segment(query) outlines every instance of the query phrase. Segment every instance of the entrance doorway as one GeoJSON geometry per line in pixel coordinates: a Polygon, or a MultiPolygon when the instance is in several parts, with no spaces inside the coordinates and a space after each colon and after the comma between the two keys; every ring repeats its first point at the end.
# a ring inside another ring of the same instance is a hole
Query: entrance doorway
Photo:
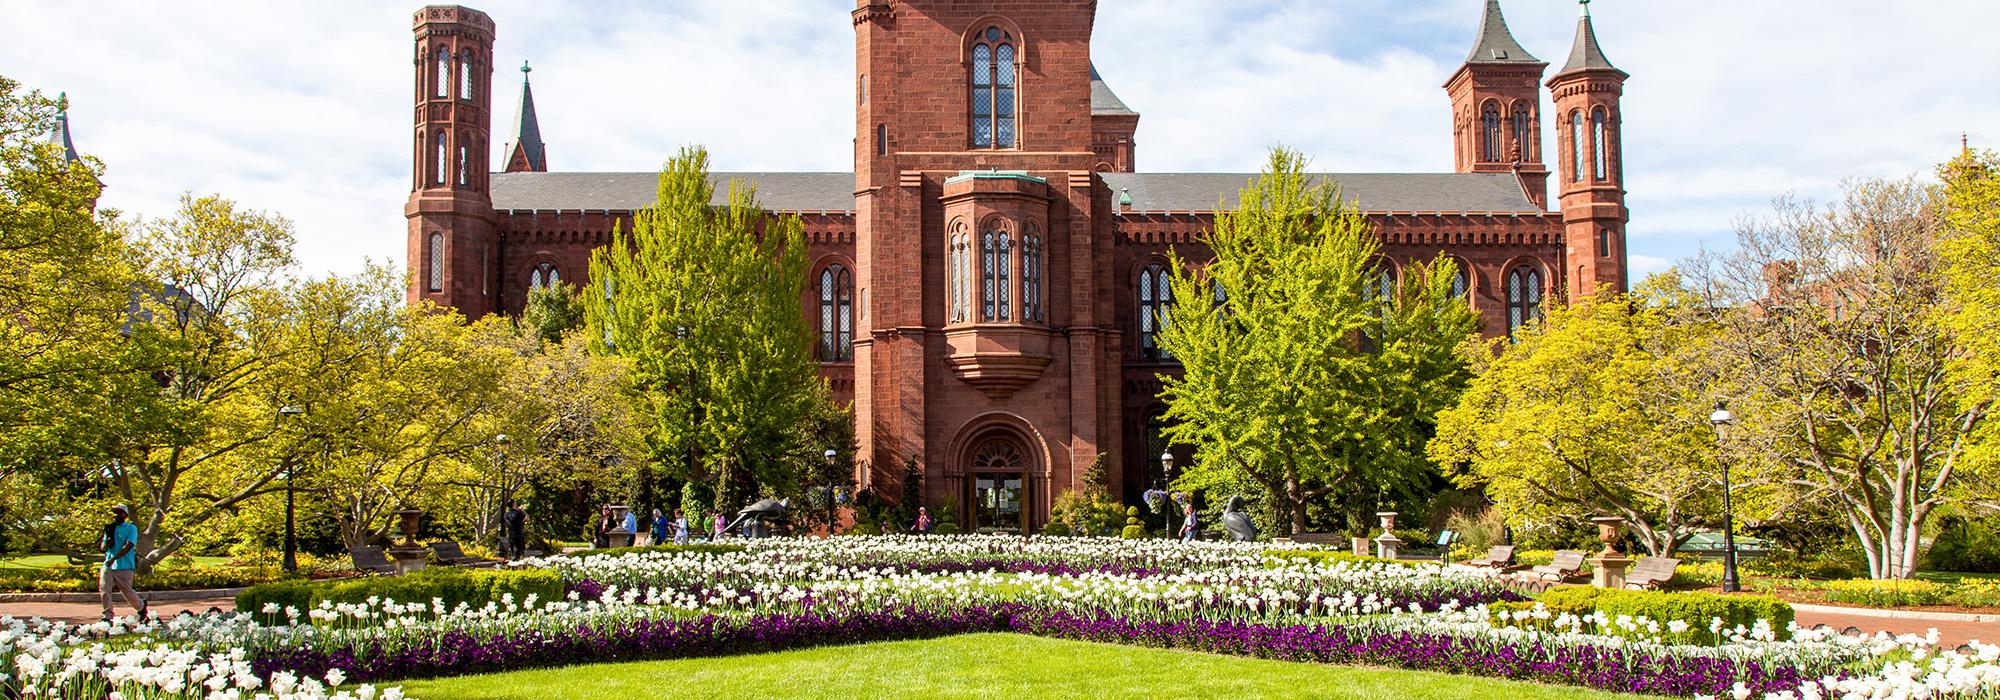
{"type": "Polygon", "coordinates": [[[1026,457],[1018,442],[1012,438],[996,436],[985,441],[974,451],[970,466],[972,491],[970,501],[973,532],[1019,534],[1026,532],[1026,492],[1024,488],[1026,469],[1026,457]]]}

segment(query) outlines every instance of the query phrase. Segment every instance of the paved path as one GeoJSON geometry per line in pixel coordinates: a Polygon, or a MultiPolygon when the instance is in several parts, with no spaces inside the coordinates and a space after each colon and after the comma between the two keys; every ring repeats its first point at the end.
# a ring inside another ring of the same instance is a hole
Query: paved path
{"type": "MultiPolygon", "coordinates": [[[[10,615],[17,618],[40,617],[79,623],[93,622],[101,619],[101,606],[96,602],[86,603],[33,602],[29,603],[0,603],[0,615],[10,615]]],[[[172,616],[185,610],[200,613],[214,607],[227,611],[234,611],[234,600],[230,598],[205,598],[150,603],[152,613],[159,616],[172,616]]],[[[116,610],[120,615],[129,615],[133,612],[120,598],[116,610]]]]}
{"type": "Polygon", "coordinates": [[[1809,627],[1822,623],[1840,629],[1855,627],[1867,632],[1885,631],[1895,634],[1925,634],[1931,628],[1936,628],[1940,634],[1939,645],[1952,647],[1974,640],[1990,643],[2000,643],[2000,623],[1925,619],[1894,618],[1857,614],[1827,612],[1819,610],[1800,610],[1794,616],[1799,625],[1809,627]]]}

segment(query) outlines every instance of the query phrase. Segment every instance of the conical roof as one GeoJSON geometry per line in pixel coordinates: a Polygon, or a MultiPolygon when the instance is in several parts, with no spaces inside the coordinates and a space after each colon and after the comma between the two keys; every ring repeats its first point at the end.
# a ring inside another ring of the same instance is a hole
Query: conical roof
{"type": "Polygon", "coordinates": [[[1508,28],[1498,0],[1487,0],[1475,46],[1467,59],[1467,63],[1525,63],[1532,64],[1541,62],[1526,50],[1511,34],[1508,28]]]}
{"type": "Polygon", "coordinates": [[[1609,62],[1605,57],[1595,35],[1591,17],[1588,11],[1589,0],[1583,0],[1580,4],[1582,8],[1568,61],[1556,75],[1587,70],[1608,70],[1623,73],[1609,62]]]}
{"type": "Polygon", "coordinates": [[[49,134],[48,141],[62,148],[66,161],[75,161],[80,160],[80,156],[73,144],[67,113],[67,104],[66,93],[61,93],[58,98],[59,108],[56,118],[56,124],[49,134]]]}
{"type": "Polygon", "coordinates": [[[532,70],[525,61],[522,67],[523,81],[517,116],[517,131],[514,141],[507,154],[507,171],[523,170],[537,172],[547,172],[545,148],[540,132],[528,75],[532,70]],[[515,164],[519,160],[525,160],[526,167],[516,169],[515,164]]]}
{"type": "Polygon", "coordinates": [[[1090,67],[1092,115],[1134,115],[1139,114],[1127,106],[1111,89],[1103,80],[1095,67],[1093,62],[1090,67]]]}

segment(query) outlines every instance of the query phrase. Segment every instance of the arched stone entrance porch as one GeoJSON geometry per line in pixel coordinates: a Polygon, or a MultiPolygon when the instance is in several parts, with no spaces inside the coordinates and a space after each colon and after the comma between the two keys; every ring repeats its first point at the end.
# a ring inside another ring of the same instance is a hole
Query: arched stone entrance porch
{"type": "Polygon", "coordinates": [[[994,412],[969,421],[953,442],[952,459],[947,470],[947,489],[962,506],[958,515],[959,525],[966,532],[1023,534],[1038,531],[1046,521],[1051,497],[1047,452],[1039,433],[1018,415],[994,412]]]}

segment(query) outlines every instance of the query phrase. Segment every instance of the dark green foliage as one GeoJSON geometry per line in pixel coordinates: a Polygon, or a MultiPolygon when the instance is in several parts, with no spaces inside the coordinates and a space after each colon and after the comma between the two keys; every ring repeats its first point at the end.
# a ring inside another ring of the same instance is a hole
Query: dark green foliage
{"type": "Polygon", "coordinates": [[[1991,519],[1971,520],[1958,517],[1942,518],[1940,529],[1927,555],[1926,567],[1932,570],[1958,572],[2000,573],[2000,522],[1991,519]]]}
{"type": "Polygon", "coordinates": [[[325,601],[337,603],[361,603],[373,597],[407,603],[430,603],[440,599],[447,608],[463,604],[476,608],[491,602],[498,603],[509,593],[518,604],[532,594],[542,601],[559,600],[563,594],[563,582],[554,572],[540,569],[504,570],[452,568],[428,568],[407,575],[361,577],[317,582],[287,581],[257,586],[238,594],[236,602],[238,612],[260,613],[267,603],[296,607],[303,611],[325,601]]]}
{"type": "Polygon", "coordinates": [[[1148,537],[1149,533],[1139,517],[1138,507],[1128,507],[1126,524],[1120,535],[1122,539],[1142,539],[1148,537]]]}
{"type": "Polygon", "coordinates": [[[722,544],[696,543],[683,545],[663,545],[582,550],[562,555],[571,558],[587,558],[605,556],[614,556],[632,553],[675,553],[720,554],[740,552],[746,550],[742,545],[722,544]]]}
{"type": "MultiPolygon", "coordinates": [[[[1685,641],[1707,644],[1716,643],[1717,636],[1709,631],[1710,620],[1717,618],[1723,620],[1725,633],[1739,625],[1749,629],[1759,620],[1767,620],[1781,639],[1788,637],[1787,628],[1794,618],[1794,612],[1790,605],[1770,596],[1725,595],[1696,592],[1673,592],[1614,590],[1583,586],[1559,586],[1540,595],[1537,600],[1553,614],[1587,615],[1594,611],[1616,618],[1621,615],[1649,618],[1663,625],[1675,620],[1687,623],[1690,629],[1682,635],[1685,641]]],[[[1494,609],[1526,610],[1534,607],[1533,603],[1498,603],[1494,609]]],[[[1662,636],[1674,637],[1663,631],[1662,636]]]]}
{"type": "Polygon", "coordinates": [[[564,336],[584,326],[584,308],[578,292],[566,283],[556,283],[534,288],[529,291],[522,314],[517,320],[517,324],[522,333],[535,338],[545,344],[559,343],[564,336]]]}

